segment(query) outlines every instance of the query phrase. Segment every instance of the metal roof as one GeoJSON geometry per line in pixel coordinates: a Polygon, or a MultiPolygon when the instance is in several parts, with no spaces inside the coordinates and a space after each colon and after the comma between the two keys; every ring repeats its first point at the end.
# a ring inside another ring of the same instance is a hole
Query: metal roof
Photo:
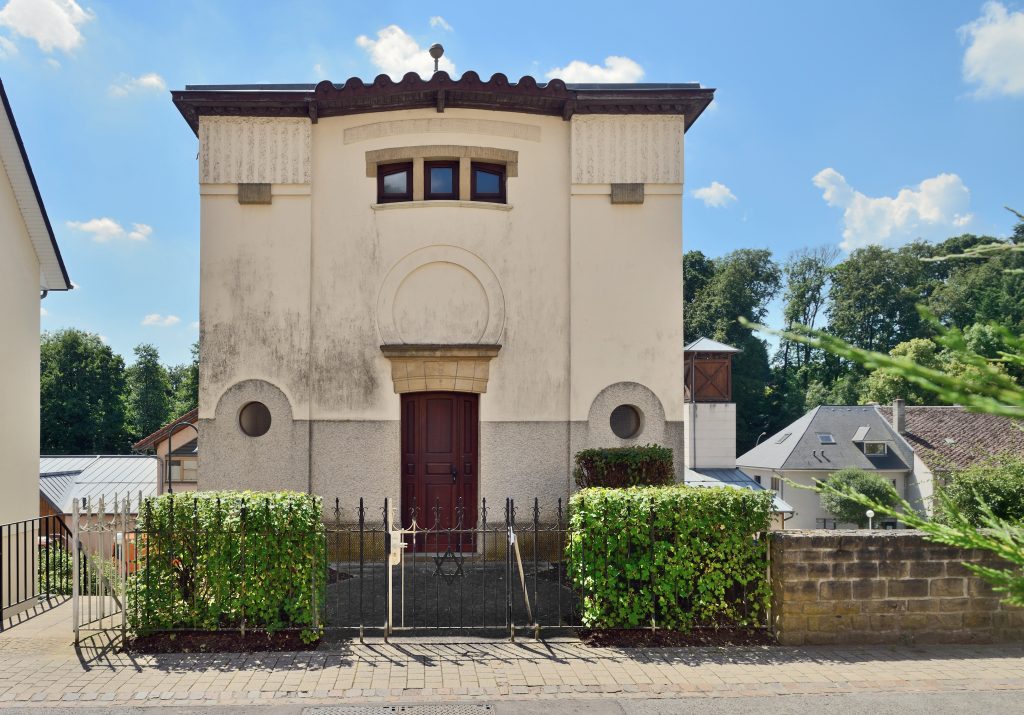
{"type": "Polygon", "coordinates": [[[97,455],[93,456],[44,456],[40,458],[40,492],[55,508],[64,513],[71,513],[74,500],[88,499],[95,509],[102,496],[106,510],[111,509],[115,499],[122,500],[130,497],[132,513],[136,511],[140,494],[144,498],[156,495],[159,475],[158,462],[155,457],[143,455],[97,455]]]}
{"type": "Polygon", "coordinates": [[[769,437],[737,459],[738,466],[760,469],[832,471],[848,467],[854,467],[870,471],[908,471],[913,463],[913,452],[878,411],[872,405],[858,406],[822,405],[809,412],[776,434],[769,437]],[[884,455],[867,455],[863,452],[861,439],[870,431],[873,441],[884,442],[890,446],[884,455]],[[834,435],[835,444],[822,444],[818,437],[819,432],[834,435]],[[778,439],[784,433],[793,433],[788,439],[778,439]]]}
{"type": "MultiPolygon", "coordinates": [[[[686,469],[684,475],[684,483],[690,486],[747,489],[757,492],[762,491],[768,491],[765,487],[737,468],[702,468],[698,469],[686,469]]],[[[778,513],[791,513],[795,510],[777,494],[773,495],[773,510],[778,513]]]]}
{"type": "Polygon", "coordinates": [[[0,121],[0,160],[9,180],[22,218],[40,265],[40,290],[64,291],[72,287],[30,164],[5,88],[0,79],[0,100],[3,104],[5,121],[0,121]]]}
{"type": "Polygon", "coordinates": [[[684,347],[684,352],[698,352],[721,353],[736,353],[741,352],[741,350],[723,343],[707,338],[702,337],[692,342],[684,347]]]}

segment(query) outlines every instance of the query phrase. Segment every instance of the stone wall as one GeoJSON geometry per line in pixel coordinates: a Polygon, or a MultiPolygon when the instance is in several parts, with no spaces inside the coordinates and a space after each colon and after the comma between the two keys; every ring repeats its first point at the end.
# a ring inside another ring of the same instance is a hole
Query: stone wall
{"type": "Polygon", "coordinates": [[[794,531],[773,532],[771,548],[771,575],[774,595],[772,617],[779,642],[784,645],[825,644],[889,644],[1018,642],[1024,639],[1024,609],[1006,606],[989,586],[963,566],[963,562],[999,564],[986,552],[966,551],[929,542],[917,531],[794,531]]]}

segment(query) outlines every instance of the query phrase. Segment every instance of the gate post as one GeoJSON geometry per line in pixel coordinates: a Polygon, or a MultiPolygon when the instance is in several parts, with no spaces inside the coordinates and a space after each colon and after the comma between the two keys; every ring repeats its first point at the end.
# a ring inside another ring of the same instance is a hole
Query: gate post
{"type": "Polygon", "coordinates": [[[73,572],[72,577],[72,614],[75,643],[77,647],[80,642],[79,634],[80,612],[80,517],[79,501],[76,497],[73,501],[72,517],[73,521],[72,557],[73,572]]]}
{"type": "Polygon", "coordinates": [[[385,546],[384,551],[384,560],[386,575],[385,582],[387,591],[386,596],[386,619],[384,635],[385,642],[388,642],[388,638],[391,634],[393,614],[392,610],[393,606],[392,602],[393,588],[393,573],[391,565],[391,542],[392,540],[389,498],[386,497],[384,503],[384,514],[383,518],[385,546]]]}

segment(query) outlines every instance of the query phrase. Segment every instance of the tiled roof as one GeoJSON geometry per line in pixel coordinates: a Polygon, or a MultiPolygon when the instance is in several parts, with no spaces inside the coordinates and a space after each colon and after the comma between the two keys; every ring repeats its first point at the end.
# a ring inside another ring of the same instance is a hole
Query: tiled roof
{"type": "MultiPolygon", "coordinates": [[[[165,439],[172,425],[182,422],[187,422],[191,424],[196,424],[198,415],[198,408],[194,408],[173,420],[137,442],[133,445],[133,449],[138,450],[149,449],[165,439]]],[[[188,428],[182,427],[174,433],[177,434],[182,430],[188,428]]]]}
{"type": "Polygon", "coordinates": [[[913,463],[913,454],[896,434],[886,419],[872,406],[847,406],[823,405],[816,408],[737,458],[737,466],[758,469],[830,471],[851,467],[872,471],[908,471],[913,463]],[[888,446],[884,455],[867,455],[863,449],[863,442],[866,438],[870,441],[883,442],[888,446]],[[832,441],[823,441],[823,435],[831,435],[832,441]]]}
{"type": "MultiPolygon", "coordinates": [[[[995,455],[1010,453],[1024,455],[1024,422],[1000,416],[971,412],[960,406],[906,406],[905,411],[905,432],[903,436],[932,471],[942,471],[969,467],[995,455]]],[[[892,410],[891,406],[878,406],[878,410],[887,420],[891,420],[892,410]]]]}

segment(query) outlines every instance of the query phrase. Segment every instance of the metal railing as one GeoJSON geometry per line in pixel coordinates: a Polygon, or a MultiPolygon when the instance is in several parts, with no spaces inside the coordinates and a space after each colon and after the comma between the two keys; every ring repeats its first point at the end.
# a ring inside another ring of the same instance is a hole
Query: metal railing
{"type": "MultiPolygon", "coordinates": [[[[0,525],[0,610],[5,617],[35,605],[41,600],[60,595],[70,595],[72,586],[71,548],[73,535],[61,515],[49,515],[0,525]]],[[[0,618],[0,629],[4,625],[0,618]]]]}

